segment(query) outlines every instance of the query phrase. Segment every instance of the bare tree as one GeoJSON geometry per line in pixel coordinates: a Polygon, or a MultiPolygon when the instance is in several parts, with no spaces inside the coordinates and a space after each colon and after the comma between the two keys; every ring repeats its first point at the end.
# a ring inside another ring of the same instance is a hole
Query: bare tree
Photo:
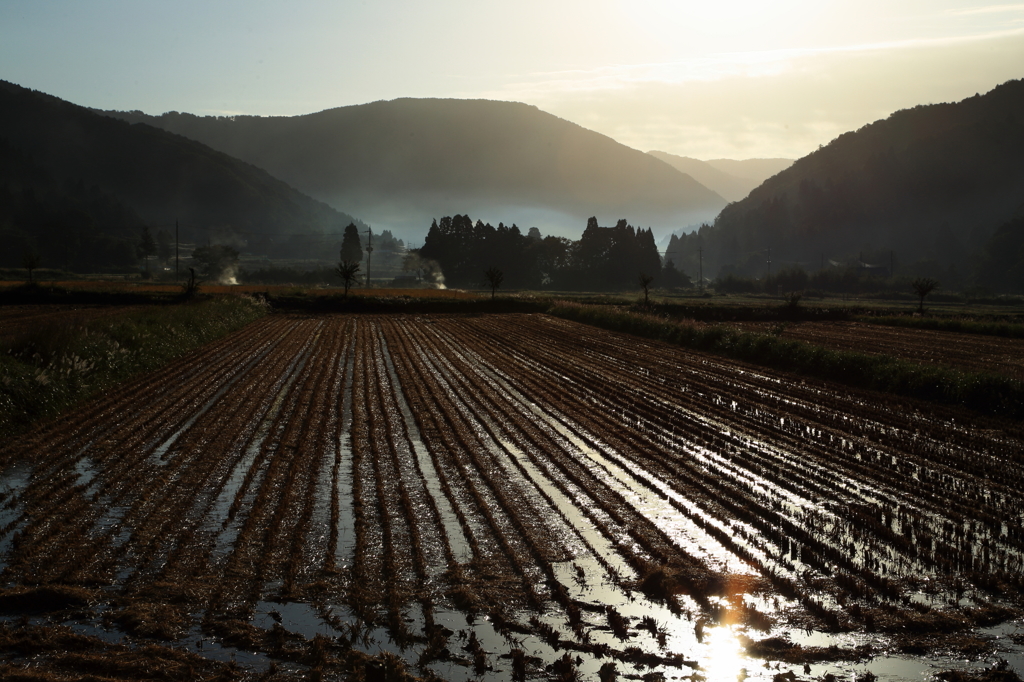
{"type": "Polygon", "coordinates": [[[32,274],[33,270],[38,268],[41,262],[41,258],[39,254],[31,249],[24,252],[22,259],[22,266],[28,271],[29,283],[33,283],[33,278],[32,274]]]}
{"type": "Polygon", "coordinates": [[[485,277],[489,286],[492,290],[492,301],[495,297],[496,290],[502,285],[504,276],[502,270],[492,267],[485,272],[485,277]]]}
{"type": "Polygon", "coordinates": [[[643,273],[639,273],[638,282],[644,293],[644,308],[649,307],[649,289],[651,284],[654,280],[653,276],[643,273]]]}
{"type": "Polygon", "coordinates": [[[939,287],[939,281],[929,278],[915,278],[911,283],[912,288],[919,297],[920,301],[919,308],[919,313],[923,313],[923,303],[926,296],[939,287]]]}
{"type": "Polygon", "coordinates": [[[183,294],[186,299],[192,299],[198,295],[200,286],[196,278],[195,268],[189,267],[190,275],[189,279],[184,283],[182,284],[183,294]]]}
{"type": "Polygon", "coordinates": [[[358,283],[359,279],[360,262],[343,258],[335,270],[335,274],[341,278],[344,284],[345,290],[344,295],[346,299],[350,288],[354,283],[358,283]]]}

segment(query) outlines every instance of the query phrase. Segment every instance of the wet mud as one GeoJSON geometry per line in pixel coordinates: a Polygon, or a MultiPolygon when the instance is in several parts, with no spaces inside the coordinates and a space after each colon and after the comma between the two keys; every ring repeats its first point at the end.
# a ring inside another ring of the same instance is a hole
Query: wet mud
{"type": "Polygon", "coordinates": [[[1019,632],[1024,577],[1024,426],[969,413],[794,377],[540,315],[439,316],[323,316],[273,315],[6,445],[0,452],[0,624],[6,629],[69,627],[105,648],[112,642],[157,643],[213,661],[234,661],[243,674],[373,671],[382,666],[449,679],[738,679],[814,679],[871,674],[909,680],[946,667],[975,669],[1002,658],[1024,673],[1019,632]],[[26,591],[47,589],[65,596],[40,611],[25,612],[26,591]]]}

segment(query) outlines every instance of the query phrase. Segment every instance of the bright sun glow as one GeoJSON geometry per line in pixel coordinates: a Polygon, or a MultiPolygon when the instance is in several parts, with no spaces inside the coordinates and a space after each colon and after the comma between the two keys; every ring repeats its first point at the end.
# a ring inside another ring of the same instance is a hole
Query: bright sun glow
{"type": "Polygon", "coordinates": [[[478,98],[525,102],[642,151],[654,149],[695,158],[798,157],[850,130],[919,104],[958,101],[1020,76],[1024,58],[1024,0],[775,0],[527,0],[523,3],[481,3],[468,0],[360,2],[245,2],[242,14],[233,2],[142,3],[130,0],[85,3],[74,0],[51,0],[40,3],[0,2],[0,58],[5,80],[90,107],[160,113],[173,110],[204,114],[301,115],[330,108],[404,97],[478,98]],[[438,49],[438,35],[469,42],[471,49],[438,49]],[[179,45],[181,49],[151,50],[153,44],[179,45]]]}
{"type": "Polygon", "coordinates": [[[714,2],[679,2],[675,0],[633,0],[620,5],[621,18],[646,38],[656,40],[672,54],[680,56],[689,52],[694,48],[702,54],[754,50],[782,47],[780,40],[792,35],[800,35],[827,10],[827,3],[808,2],[804,0],[779,0],[770,4],[753,0],[718,0],[714,2]]]}
{"type": "Polygon", "coordinates": [[[736,682],[745,665],[739,640],[731,627],[721,626],[711,629],[705,630],[704,635],[706,650],[704,659],[701,663],[707,682],[736,682]]]}

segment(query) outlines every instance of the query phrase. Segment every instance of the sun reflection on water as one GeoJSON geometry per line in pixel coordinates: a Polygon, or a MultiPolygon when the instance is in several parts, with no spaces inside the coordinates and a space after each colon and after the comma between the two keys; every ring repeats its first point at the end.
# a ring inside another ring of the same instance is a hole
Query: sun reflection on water
{"type": "Polygon", "coordinates": [[[742,647],[736,634],[731,626],[721,626],[704,631],[704,642],[706,646],[704,657],[701,663],[707,682],[736,682],[746,677],[742,673],[745,666],[742,647]]]}

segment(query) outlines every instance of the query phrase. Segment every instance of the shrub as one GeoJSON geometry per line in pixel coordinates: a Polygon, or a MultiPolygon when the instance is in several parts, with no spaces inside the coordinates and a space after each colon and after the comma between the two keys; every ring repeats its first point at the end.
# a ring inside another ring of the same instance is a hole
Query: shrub
{"type": "Polygon", "coordinates": [[[211,300],[179,305],[163,305],[127,312],[122,315],[85,321],[68,318],[48,323],[0,343],[0,439],[20,432],[42,419],[54,416],[96,393],[109,388],[141,372],[151,371],[189,351],[239,328],[263,315],[267,306],[247,297],[220,297],[211,300]]]}

